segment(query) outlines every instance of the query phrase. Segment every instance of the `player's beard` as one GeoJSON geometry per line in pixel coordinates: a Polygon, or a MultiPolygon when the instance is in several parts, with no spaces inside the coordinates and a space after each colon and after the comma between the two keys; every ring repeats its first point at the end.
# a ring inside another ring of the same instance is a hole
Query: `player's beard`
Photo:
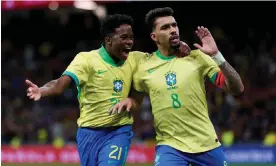
{"type": "Polygon", "coordinates": [[[175,34],[173,34],[169,39],[169,43],[170,49],[174,52],[178,50],[180,46],[180,39],[179,35],[175,34]],[[176,42],[174,41],[177,40],[176,42]]]}
{"type": "Polygon", "coordinates": [[[178,44],[174,44],[170,43],[170,48],[172,53],[176,53],[178,50],[180,46],[180,42],[176,43],[178,44]]]}
{"type": "Polygon", "coordinates": [[[180,41],[178,44],[171,44],[170,42],[170,47],[171,49],[175,50],[179,49],[180,45],[180,41]]]}
{"type": "MultiPolygon", "coordinates": [[[[180,41],[178,44],[174,45],[170,42],[170,39],[168,42],[167,48],[172,49],[178,49],[180,46],[180,41]]],[[[161,45],[162,46],[161,42],[158,40],[156,42],[157,45],[161,45]]],[[[163,45],[164,47],[164,44],[163,45]]]]}
{"type": "MultiPolygon", "coordinates": [[[[173,53],[173,54],[178,51],[178,50],[180,46],[180,42],[179,42],[176,44],[171,43],[169,39],[168,41],[168,43],[169,49],[168,47],[169,51],[169,52],[173,53]]],[[[161,42],[158,40],[156,42],[157,45],[161,45],[162,46],[161,42]]]]}

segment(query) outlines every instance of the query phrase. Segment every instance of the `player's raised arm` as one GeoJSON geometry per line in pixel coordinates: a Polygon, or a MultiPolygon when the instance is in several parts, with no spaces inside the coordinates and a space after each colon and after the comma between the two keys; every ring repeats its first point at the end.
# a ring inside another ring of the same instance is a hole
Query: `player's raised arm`
{"type": "Polygon", "coordinates": [[[35,101],[38,101],[41,97],[58,95],[62,93],[71,83],[72,81],[70,77],[68,76],[61,76],[59,79],[53,80],[47,83],[43,86],[39,88],[36,84],[32,83],[30,80],[26,80],[26,84],[28,85],[27,94],[27,96],[31,99],[35,101]]]}
{"type": "Polygon", "coordinates": [[[202,47],[198,44],[194,44],[195,48],[196,47],[206,54],[211,56],[218,66],[219,66],[220,70],[212,76],[213,83],[214,83],[218,86],[233,94],[239,94],[243,92],[244,90],[244,86],[239,75],[231,65],[227,62],[219,51],[215,42],[215,41],[210,32],[207,28],[200,26],[196,31],[197,36],[199,37],[202,43],[202,47]]]}

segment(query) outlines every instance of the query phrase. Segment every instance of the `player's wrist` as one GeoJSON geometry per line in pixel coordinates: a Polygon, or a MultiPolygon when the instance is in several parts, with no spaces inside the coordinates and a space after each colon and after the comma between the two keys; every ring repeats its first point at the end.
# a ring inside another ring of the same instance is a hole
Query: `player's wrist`
{"type": "Polygon", "coordinates": [[[215,53],[214,57],[213,55],[212,58],[218,66],[225,62],[226,61],[224,57],[223,56],[219,50],[216,55],[215,53]]]}
{"type": "Polygon", "coordinates": [[[135,110],[139,110],[140,106],[139,108],[139,103],[133,98],[130,97],[129,99],[131,103],[132,107],[131,109],[135,110]]]}
{"type": "Polygon", "coordinates": [[[128,99],[131,103],[135,105],[136,103],[136,102],[133,98],[129,97],[128,99]]]}
{"type": "Polygon", "coordinates": [[[41,96],[39,97],[44,97],[45,95],[43,89],[43,87],[39,87],[39,92],[37,93],[41,96]]]}

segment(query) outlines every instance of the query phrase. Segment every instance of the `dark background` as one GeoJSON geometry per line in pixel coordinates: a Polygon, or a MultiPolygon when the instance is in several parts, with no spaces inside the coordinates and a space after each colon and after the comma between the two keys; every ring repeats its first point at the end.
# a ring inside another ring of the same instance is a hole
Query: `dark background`
{"type": "MultiPolygon", "coordinates": [[[[227,94],[209,84],[206,85],[208,105],[210,112],[210,117],[216,129],[219,139],[227,131],[234,133],[234,143],[262,143],[268,133],[275,135],[276,105],[276,49],[275,2],[199,2],[120,2],[104,4],[109,14],[122,13],[131,15],[135,22],[134,28],[135,38],[134,50],[138,50],[151,52],[157,50],[154,44],[150,39],[144,23],[145,14],[152,8],[169,6],[175,10],[175,17],[179,25],[181,40],[186,41],[194,50],[192,43],[199,42],[194,32],[197,26],[206,26],[210,30],[226,60],[234,67],[241,76],[245,86],[245,93],[241,96],[236,97],[227,94]]],[[[74,84],[61,96],[42,99],[38,102],[32,102],[26,96],[26,87],[24,80],[28,78],[40,86],[51,80],[59,77],[78,52],[91,50],[99,48],[102,41],[99,31],[99,20],[92,12],[77,10],[70,6],[53,11],[46,8],[2,12],[1,29],[2,33],[1,44],[2,75],[1,82],[2,97],[1,102],[2,133],[1,138],[3,144],[8,144],[16,138],[25,144],[50,143],[57,138],[61,138],[67,143],[75,143],[76,122],[79,112],[74,84]]],[[[141,112],[136,114],[134,128],[135,133],[134,142],[151,141],[155,138],[152,122],[151,108],[148,99],[145,99],[141,112]]]]}

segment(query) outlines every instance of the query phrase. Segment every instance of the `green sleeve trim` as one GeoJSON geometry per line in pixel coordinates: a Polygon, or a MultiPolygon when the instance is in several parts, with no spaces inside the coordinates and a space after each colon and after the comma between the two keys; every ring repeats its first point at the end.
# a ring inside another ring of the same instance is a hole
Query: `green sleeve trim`
{"type": "Polygon", "coordinates": [[[210,80],[214,85],[217,77],[217,73],[218,72],[214,73],[212,77],[211,76],[210,80]]]}
{"type": "Polygon", "coordinates": [[[79,80],[77,76],[73,73],[68,71],[66,71],[61,75],[67,75],[71,77],[74,81],[77,87],[78,85],[79,87],[79,80]]]}
{"type": "Polygon", "coordinates": [[[67,75],[73,79],[75,83],[77,88],[78,94],[77,98],[79,99],[80,98],[81,90],[78,77],[73,73],[68,71],[66,71],[61,75],[67,75]]]}

